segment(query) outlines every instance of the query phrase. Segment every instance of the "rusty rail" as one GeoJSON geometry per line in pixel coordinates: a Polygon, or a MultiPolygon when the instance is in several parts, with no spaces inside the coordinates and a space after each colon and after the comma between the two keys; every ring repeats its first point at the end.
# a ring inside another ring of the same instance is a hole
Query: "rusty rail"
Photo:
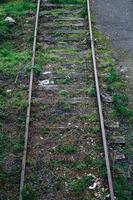
{"type": "Polygon", "coordinates": [[[30,76],[29,88],[28,101],[27,113],[26,117],[25,134],[24,148],[23,153],[22,163],[21,176],[20,181],[20,185],[19,200],[22,200],[22,192],[24,184],[25,178],[26,161],[27,157],[28,138],[29,134],[29,126],[30,120],[31,104],[32,91],[33,83],[33,78],[34,72],[33,68],[34,70],[35,60],[36,48],[37,34],[38,26],[39,16],[40,4],[41,0],[38,0],[37,5],[36,18],[35,22],[34,37],[33,45],[32,56],[32,62],[30,76]]]}
{"type": "Polygon", "coordinates": [[[109,188],[111,200],[115,200],[114,191],[113,187],[111,171],[109,157],[107,141],[106,136],[104,120],[102,106],[101,98],[100,94],[100,90],[98,76],[97,66],[96,59],[95,49],[93,35],[92,27],[91,16],[90,4],[90,0],[87,0],[87,7],[88,15],[89,27],[90,35],[91,45],[92,55],[93,65],[94,73],[95,83],[97,98],[98,107],[100,123],[101,128],[102,138],[104,150],[106,166],[107,171],[108,181],[109,188]]]}

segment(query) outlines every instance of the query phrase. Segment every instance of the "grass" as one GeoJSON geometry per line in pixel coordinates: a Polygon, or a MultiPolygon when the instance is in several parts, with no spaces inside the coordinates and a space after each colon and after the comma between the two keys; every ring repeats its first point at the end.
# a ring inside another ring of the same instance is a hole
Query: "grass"
{"type": "Polygon", "coordinates": [[[34,190],[30,187],[32,186],[24,185],[22,193],[23,200],[37,200],[37,198],[35,190],[34,190]]]}
{"type": "Polygon", "coordinates": [[[6,42],[0,45],[0,58],[1,56],[0,63],[0,72],[6,75],[6,76],[15,77],[15,76],[20,69],[20,66],[25,65],[25,63],[29,62],[30,57],[31,59],[30,52],[27,51],[29,50],[20,51],[20,52],[16,49],[14,47],[11,43],[7,42],[6,42]]]}
{"type": "MultiPolygon", "coordinates": [[[[29,10],[31,12],[35,11],[36,4],[32,2],[25,0],[14,0],[10,1],[0,1],[0,41],[1,39],[0,48],[0,71],[1,75],[0,104],[0,116],[1,120],[0,127],[0,164],[1,162],[0,171],[0,185],[4,185],[1,191],[0,198],[3,197],[6,199],[17,199],[15,190],[12,191],[11,185],[14,184],[15,188],[19,182],[21,165],[21,157],[20,155],[23,149],[23,143],[24,139],[23,136],[25,124],[25,117],[27,105],[27,88],[25,87],[27,79],[28,78],[26,68],[28,64],[31,59],[31,49],[29,48],[31,44],[27,42],[27,35],[25,35],[24,30],[25,29],[24,24],[27,18],[29,10]],[[9,174],[5,172],[5,158],[12,153],[15,157],[15,163],[9,174]],[[12,17],[16,22],[15,24],[9,24],[3,21],[8,16],[12,17]],[[14,83],[16,76],[20,73],[19,79],[16,84],[14,83]]],[[[28,35],[32,34],[32,28],[28,28],[28,35]]],[[[38,65],[36,68],[37,74],[39,74],[38,65]]]]}
{"type": "Polygon", "coordinates": [[[72,105],[63,101],[59,101],[58,104],[59,109],[60,109],[65,112],[67,112],[71,111],[72,105]]]}
{"type": "Polygon", "coordinates": [[[83,2],[80,0],[49,0],[50,3],[55,3],[59,4],[57,3],[61,4],[59,3],[64,4],[75,4],[83,2]]]}
{"type": "Polygon", "coordinates": [[[96,90],[94,86],[93,88],[92,84],[87,90],[88,95],[92,97],[96,96],[96,90]]]}
{"type": "Polygon", "coordinates": [[[69,145],[62,145],[58,146],[57,150],[59,153],[70,154],[76,153],[78,150],[77,146],[76,146],[72,144],[67,144],[69,145]]]}
{"type": "MultiPolygon", "coordinates": [[[[128,96],[126,93],[126,87],[127,87],[124,82],[124,77],[120,77],[116,71],[115,66],[115,62],[113,59],[110,51],[110,47],[105,37],[94,28],[94,36],[96,39],[96,48],[98,67],[99,73],[102,74],[104,73],[108,76],[102,77],[100,78],[101,84],[102,87],[102,84],[107,87],[104,87],[105,91],[111,95],[113,100],[111,107],[113,112],[112,113],[114,114],[110,117],[108,113],[108,116],[107,114],[108,120],[112,119],[115,121],[120,121],[125,130],[126,126],[127,129],[128,120],[131,124],[132,123],[133,117],[133,110],[129,108],[129,103],[128,96]],[[123,122],[124,119],[124,124],[123,122]]],[[[116,171],[113,178],[113,183],[117,199],[119,200],[123,200],[127,199],[131,200],[133,198],[131,197],[133,192],[132,187],[128,186],[128,181],[125,177],[125,173],[118,174],[116,171]]],[[[127,146],[126,146],[126,150],[125,152],[125,147],[120,147],[119,144],[116,148],[118,152],[124,152],[125,155],[130,159],[129,155],[127,154],[130,154],[131,150],[127,150],[127,146]]],[[[105,170],[101,164],[101,167],[100,174],[102,177],[106,177],[105,170]]],[[[123,172],[127,172],[128,171],[124,169],[125,165],[126,164],[124,164],[120,166],[120,170],[123,172]]],[[[131,146],[131,143],[130,143],[126,145],[131,146]]],[[[128,138],[130,141],[130,137],[128,134],[128,138]]],[[[114,167],[116,167],[117,163],[115,163],[114,167]]]]}
{"type": "MultiPolygon", "coordinates": [[[[97,160],[93,158],[94,157],[89,154],[88,153],[82,161],[73,161],[67,160],[69,161],[63,160],[60,161],[56,160],[51,160],[47,163],[48,167],[52,168],[50,169],[56,168],[60,166],[64,166],[66,168],[79,171],[81,170],[85,170],[92,167],[94,168],[100,166],[101,168],[101,162],[100,162],[97,160]]],[[[64,148],[63,151],[64,153],[64,148]]],[[[66,149],[65,152],[66,154],[66,149]]],[[[69,151],[70,153],[70,150],[69,151]]]]}
{"type": "Polygon", "coordinates": [[[87,176],[82,176],[81,178],[77,180],[73,180],[69,181],[68,185],[70,190],[71,190],[77,194],[78,195],[85,191],[91,179],[91,177],[87,176]]]}
{"type": "Polygon", "coordinates": [[[50,133],[50,129],[48,127],[44,127],[42,130],[42,132],[44,135],[48,135],[50,133]]]}
{"type": "Polygon", "coordinates": [[[26,0],[15,0],[10,2],[2,1],[2,3],[0,3],[0,36],[1,40],[4,40],[11,36],[15,30],[17,25],[13,25],[13,26],[10,25],[5,22],[4,23],[4,19],[7,17],[5,16],[10,16],[16,20],[17,21],[18,19],[21,20],[20,16],[21,17],[23,18],[26,14],[28,9],[29,10],[35,11],[33,10],[35,10],[35,4],[32,3],[26,0]]]}
{"type": "Polygon", "coordinates": [[[128,200],[132,200],[132,197],[128,196],[127,198],[127,195],[129,191],[133,192],[133,190],[132,186],[128,185],[127,187],[127,182],[126,178],[122,175],[120,176],[114,180],[114,184],[116,195],[117,196],[119,200],[126,200],[128,197],[128,200]],[[124,192],[126,188],[127,192],[127,194],[122,192],[123,190],[124,192]]]}
{"type": "Polygon", "coordinates": [[[59,93],[60,96],[67,97],[69,96],[69,92],[66,90],[60,90],[59,93]]]}

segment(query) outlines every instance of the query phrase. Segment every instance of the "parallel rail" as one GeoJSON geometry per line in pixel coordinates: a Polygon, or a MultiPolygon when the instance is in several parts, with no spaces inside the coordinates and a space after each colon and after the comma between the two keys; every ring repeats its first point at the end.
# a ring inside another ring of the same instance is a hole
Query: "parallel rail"
{"type": "MultiPolygon", "coordinates": [[[[87,0],[88,21],[89,23],[90,39],[91,43],[92,57],[94,73],[95,84],[97,97],[97,101],[99,114],[99,118],[100,122],[102,137],[103,144],[105,157],[106,166],[107,170],[108,182],[109,187],[110,195],[111,200],[115,200],[114,191],[113,187],[111,171],[109,159],[108,147],[107,142],[105,129],[104,120],[103,114],[102,105],[100,94],[100,89],[99,84],[97,67],[95,49],[93,35],[91,18],[90,5],[90,0],[87,0]]],[[[24,186],[25,178],[26,163],[27,155],[28,144],[29,130],[29,126],[31,110],[32,89],[33,83],[33,78],[34,72],[33,70],[35,63],[36,48],[37,34],[38,29],[39,17],[40,6],[41,0],[38,0],[37,5],[36,17],[35,24],[34,36],[32,56],[32,67],[30,75],[29,87],[28,102],[27,113],[26,118],[25,135],[24,148],[23,152],[22,165],[20,183],[20,187],[19,200],[22,200],[22,191],[24,186]]]]}
{"type": "Polygon", "coordinates": [[[32,90],[33,84],[33,79],[34,71],[33,71],[35,63],[36,46],[37,36],[38,27],[39,17],[40,4],[41,0],[38,0],[37,6],[36,17],[34,33],[33,49],[32,52],[32,63],[30,75],[29,89],[28,102],[27,113],[26,118],[25,135],[24,148],[23,152],[22,165],[21,174],[20,183],[20,187],[19,200],[22,200],[22,192],[24,184],[25,178],[26,161],[27,157],[28,138],[29,134],[29,125],[30,121],[31,107],[32,90]]]}
{"type": "Polygon", "coordinates": [[[95,49],[93,36],[92,25],[90,9],[90,0],[87,0],[87,9],[88,13],[89,29],[90,33],[91,47],[92,52],[93,66],[94,71],[95,85],[96,89],[97,99],[99,114],[100,123],[102,135],[103,146],[104,148],[105,159],[107,171],[108,179],[109,188],[111,200],[113,200],[115,199],[113,186],[112,179],[110,164],[109,157],[107,141],[106,136],[104,120],[103,113],[102,104],[101,100],[99,84],[98,75],[96,59],[95,49]]]}

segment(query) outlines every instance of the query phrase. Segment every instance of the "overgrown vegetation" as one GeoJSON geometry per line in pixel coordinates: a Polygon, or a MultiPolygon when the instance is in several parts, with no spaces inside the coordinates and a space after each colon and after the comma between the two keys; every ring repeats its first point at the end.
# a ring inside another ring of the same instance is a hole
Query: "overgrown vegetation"
{"type": "MultiPolygon", "coordinates": [[[[25,120],[26,109],[28,104],[27,103],[27,88],[26,83],[28,76],[27,67],[29,68],[30,63],[31,59],[31,54],[32,50],[30,41],[27,39],[33,34],[32,29],[32,24],[29,25],[27,24],[32,22],[25,22],[28,16],[28,12],[33,13],[35,10],[36,5],[32,1],[22,0],[16,0],[8,1],[0,1],[0,75],[1,73],[0,80],[1,84],[0,93],[0,116],[1,120],[0,125],[0,199],[18,199],[17,189],[20,176],[21,162],[21,154],[23,149],[25,120]],[[15,23],[10,23],[5,21],[6,17],[12,17],[15,21],[15,23]],[[25,34],[25,24],[30,27],[26,30],[28,37],[25,34]],[[14,188],[10,188],[13,183],[14,188]]],[[[38,68],[37,70],[36,70],[38,75],[38,68]]]]}
{"type": "MultiPolygon", "coordinates": [[[[30,1],[24,0],[15,1],[17,0],[15,0],[11,2],[2,0],[4,1],[0,2],[0,36],[1,40],[2,40],[6,39],[10,37],[11,39],[11,34],[13,34],[13,33],[16,29],[18,22],[17,20],[21,21],[22,19],[26,14],[27,10],[33,10],[35,9],[35,5],[30,1]],[[16,24],[12,25],[7,23],[4,21],[7,16],[9,16],[15,19],[16,20],[16,24]]],[[[19,25],[21,25],[20,23],[19,25]]]]}
{"type": "Polygon", "coordinates": [[[49,2],[54,3],[68,4],[75,4],[83,2],[80,0],[49,0],[49,2]]]}
{"type": "Polygon", "coordinates": [[[84,192],[84,191],[87,187],[89,183],[89,182],[91,179],[91,177],[87,176],[83,176],[78,180],[74,180],[70,181],[68,185],[71,191],[72,190],[73,191],[78,195],[82,192],[84,192]]]}
{"type": "MultiPolygon", "coordinates": [[[[109,49],[111,48],[106,39],[106,37],[104,37],[102,33],[98,33],[100,32],[94,27],[93,26],[94,36],[96,39],[96,49],[98,66],[98,70],[100,75],[101,75],[100,79],[101,85],[101,89],[104,85],[104,92],[106,92],[112,96],[112,104],[111,106],[113,115],[112,116],[108,115],[108,120],[117,120],[123,123],[124,119],[124,123],[131,122],[132,122],[133,118],[133,111],[129,106],[129,101],[128,96],[126,93],[126,89],[123,77],[119,75],[116,71],[115,64],[116,64],[109,49]]],[[[118,200],[132,199],[132,187],[128,187],[128,181],[124,173],[119,173],[118,175],[117,160],[115,164],[113,167],[117,169],[117,173],[114,173],[113,181],[115,193],[118,200]],[[129,192],[128,199],[127,197],[127,193],[129,192]]],[[[117,148],[115,147],[116,148],[118,152],[123,152],[125,153],[122,146],[117,146],[117,148]]],[[[124,172],[124,165],[120,167],[122,172],[124,172]]],[[[124,131],[122,134],[124,135],[124,131]]],[[[127,123],[126,126],[127,128],[127,123]]]]}

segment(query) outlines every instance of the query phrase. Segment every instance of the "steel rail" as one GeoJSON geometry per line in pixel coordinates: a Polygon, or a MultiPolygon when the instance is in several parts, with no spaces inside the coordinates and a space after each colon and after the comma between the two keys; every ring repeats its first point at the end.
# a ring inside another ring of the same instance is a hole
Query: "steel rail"
{"type": "Polygon", "coordinates": [[[30,117],[31,109],[31,100],[32,94],[33,82],[34,70],[35,62],[36,46],[37,37],[38,27],[39,16],[40,4],[41,0],[38,0],[37,5],[36,17],[35,22],[34,37],[32,53],[32,58],[31,69],[30,76],[29,87],[28,102],[27,113],[26,117],[25,134],[24,146],[22,162],[21,176],[20,181],[20,187],[19,196],[19,200],[22,200],[22,192],[24,184],[25,178],[25,171],[26,167],[27,153],[28,142],[29,130],[30,117]]]}
{"type": "Polygon", "coordinates": [[[92,53],[93,67],[94,73],[95,83],[97,98],[98,107],[100,123],[102,135],[102,139],[103,143],[105,158],[106,166],[108,179],[108,183],[109,187],[110,195],[111,200],[115,200],[114,191],[113,187],[111,171],[109,157],[107,141],[106,136],[104,120],[103,114],[102,103],[100,94],[100,90],[99,83],[97,67],[96,56],[94,42],[93,35],[92,24],[91,17],[90,0],[87,0],[87,7],[88,15],[89,29],[90,33],[91,47],[92,53]]]}

